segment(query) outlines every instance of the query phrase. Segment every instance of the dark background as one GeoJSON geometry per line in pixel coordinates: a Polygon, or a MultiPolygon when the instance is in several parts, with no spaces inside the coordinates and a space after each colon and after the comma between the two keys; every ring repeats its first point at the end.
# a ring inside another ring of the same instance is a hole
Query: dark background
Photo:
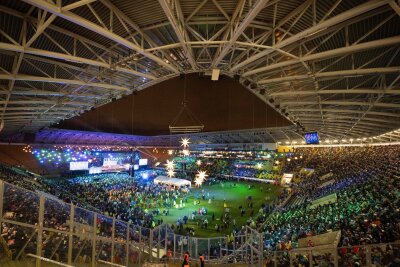
{"type": "MultiPolygon", "coordinates": [[[[185,79],[181,77],[176,77],[140,91],[135,95],[130,95],[95,109],[79,116],[60,123],[58,128],[78,130],[98,131],[127,134],[150,135],[168,134],[170,125],[182,107],[185,79]]],[[[284,126],[291,124],[288,121],[235,80],[226,76],[220,76],[220,81],[211,81],[210,76],[201,77],[197,74],[191,74],[186,76],[187,87],[186,92],[186,101],[189,108],[204,125],[204,132],[284,126]]],[[[178,121],[177,125],[194,125],[185,112],[178,121]]]]}

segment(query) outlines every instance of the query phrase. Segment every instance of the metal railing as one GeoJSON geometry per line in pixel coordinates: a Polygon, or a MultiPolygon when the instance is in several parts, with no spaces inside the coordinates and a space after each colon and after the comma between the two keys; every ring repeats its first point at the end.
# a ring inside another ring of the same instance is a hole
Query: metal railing
{"type": "Polygon", "coordinates": [[[215,266],[240,263],[251,266],[297,266],[301,264],[305,266],[315,266],[324,263],[328,266],[343,266],[356,263],[360,266],[369,266],[381,264],[400,252],[400,243],[382,244],[337,248],[333,245],[285,251],[265,251],[262,234],[248,227],[245,228],[231,240],[226,237],[200,238],[176,234],[169,226],[164,224],[151,229],[124,222],[100,213],[93,212],[48,196],[23,189],[0,180],[0,267],[9,263],[19,263],[23,265],[8,265],[22,267],[48,267],[47,263],[78,267],[127,266],[125,267],[141,266],[148,262],[179,262],[187,250],[191,256],[191,261],[195,262],[199,254],[203,254],[208,266],[215,266]]]}
{"type": "Polygon", "coordinates": [[[205,256],[206,261],[218,261],[232,254],[240,261],[244,260],[244,255],[251,255],[251,260],[255,262],[255,245],[261,251],[262,243],[261,234],[249,234],[245,232],[235,237],[237,247],[229,248],[227,237],[200,238],[176,234],[168,225],[164,224],[151,229],[132,224],[64,202],[48,195],[30,191],[13,185],[0,180],[0,231],[3,235],[4,242],[0,242],[0,263],[7,261],[25,261],[29,255],[37,255],[37,267],[40,267],[43,258],[68,265],[89,267],[102,266],[107,262],[112,264],[126,266],[140,266],[145,262],[159,262],[169,260],[181,259],[186,251],[194,256],[200,253],[205,256]],[[252,248],[243,247],[242,244],[250,244],[249,238],[258,239],[257,244],[251,243],[252,248]]]}

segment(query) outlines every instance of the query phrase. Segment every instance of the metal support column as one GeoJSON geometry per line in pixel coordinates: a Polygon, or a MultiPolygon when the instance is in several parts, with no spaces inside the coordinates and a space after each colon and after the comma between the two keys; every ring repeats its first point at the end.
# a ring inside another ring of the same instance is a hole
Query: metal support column
{"type": "MultiPolygon", "coordinates": [[[[245,249],[245,260],[247,263],[248,255],[248,246],[247,245],[245,246],[242,247],[245,249]]],[[[248,241],[248,232],[246,228],[246,233],[245,240],[246,244],[248,241]]]]}
{"type": "Polygon", "coordinates": [[[260,236],[260,242],[259,247],[260,257],[259,255],[260,259],[260,266],[263,266],[264,256],[263,251],[264,251],[263,247],[264,249],[263,237],[262,233],[258,236],[260,236]]]}
{"type": "Polygon", "coordinates": [[[176,235],[174,232],[173,244],[174,242],[173,249],[173,258],[177,257],[176,256],[176,235]]]}
{"type": "Polygon", "coordinates": [[[208,260],[212,259],[211,258],[210,255],[211,257],[210,252],[210,239],[208,239],[208,260]]]}
{"type": "Polygon", "coordinates": [[[0,181],[0,233],[2,233],[2,225],[3,211],[4,195],[4,187],[5,185],[3,181],[1,179],[0,181]]]}
{"type": "Polygon", "coordinates": [[[143,227],[139,226],[139,251],[138,256],[139,266],[141,266],[141,256],[143,252],[144,254],[144,245],[142,243],[142,228],[143,227]]]}
{"type": "Polygon", "coordinates": [[[150,229],[149,240],[149,258],[150,262],[153,262],[153,231],[154,230],[150,229]]]}
{"type": "Polygon", "coordinates": [[[115,218],[113,215],[112,222],[112,227],[111,244],[111,262],[114,263],[115,255],[115,218]]]}
{"type": "Polygon", "coordinates": [[[219,241],[220,247],[220,258],[222,258],[222,240],[220,237],[220,243],[219,241]]]}
{"type": "Polygon", "coordinates": [[[250,256],[251,266],[254,266],[254,257],[253,259],[254,253],[253,246],[250,246],[250,251],[251,255],[250,256]]]}
{"type": "Polygon", "coordinates": [[[94,213],[93,216],[93,226],[92,243],[92,257],[91,262],[92,260],[91,266],[94,267],[96,266],[96,243],[97,225],[97,213],[94,213]]]}
{"type": "Polygon", "coordinates": [[[167,252],[168,250],[168,246],[167,248],[168,242],[168,232],[167,230],[168,226],[169,225],[165,224],[165,247],[164,245],[165,249],[165,253],[169,254],[167,252]]]}
{"type": "Polygon", "coordinates": [[[68,265],[72,265],[72,260],[73,244],[73,240],[74,222],[74,211],[75,209],[73,204],[71,202],[70,207],[70,220],[69,227],[68,244],[68,265]]]}
{"type": "Polygon", "coordinates": [[[372,262],[371,257],[371,248],[370,250],[371,246],[369,245],[368,244],[365,248],[366,254],[366,264],[367,266],[371,266],[372,262]]]}
{"type": "Polygon", "coordinates": [[[126,257],[125,262],[126,266],[129,266],[129,259],[130,245],[130,241],[129,243],[130,237],[130,223],[127,223],[127,229],[125,241],[127,242],[125,244],[126,248],[125,246],[126,251],[125,254],[126,252],[126,257]]]}
{"type": "Polygon", "coordinates": [[[195,246],[195,256],[193,257],[197,257],[199,255],[198,252],[198,238],[195,238],[195,243],[196,241],[195,246]]]}
{"type": "Polygon", "coordinates": [[[157,243],[157,262],[158,262],[160,258],[160,254],[161,240],[161,227],[158,227],[157,243]]]}
{"type": "MultiPolygon", "coordinates": [[[[41,257],[42,255],[42,239],[43,231],[44,213],[44,209],[45,199],[43,195],[40,195],[39,206],[39,214],[38,223],[37,248],[36,255],[41,257]]],[[[41,267],[41,260],[37,258],[36,261],[36,267],[41,267]]]]}

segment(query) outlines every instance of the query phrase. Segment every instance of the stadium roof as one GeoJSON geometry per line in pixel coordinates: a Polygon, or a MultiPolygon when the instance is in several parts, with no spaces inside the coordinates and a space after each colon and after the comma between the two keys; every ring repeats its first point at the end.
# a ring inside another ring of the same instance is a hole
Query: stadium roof
{"type": "Polygon", "coordinates": [[[161,0],[134,1],[130,0],[99,0],[61,1],[25,0],[21,1],[3,0],[0,5],[0,115],[5,123],[5,134],[20,131],[36,131],[63,119],[71,117],[125,95],[177,76],[181,73],[204,72],[217,68],[224,74],[233,77],[238,74],[242,84],[288,119],[308,129],[339,136],[375,136],[400,127],[400,7],[398,1],[380,0],[363,1],[359,0],[161,0]]]}

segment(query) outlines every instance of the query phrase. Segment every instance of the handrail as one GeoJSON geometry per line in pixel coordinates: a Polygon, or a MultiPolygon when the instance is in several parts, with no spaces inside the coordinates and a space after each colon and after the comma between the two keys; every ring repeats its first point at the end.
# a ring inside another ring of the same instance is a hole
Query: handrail
{"type": "Polygon", "coordinates": [[[124,265],[120,265],[115,263],[109,262],[102,260],[97,260],[97,262],[113,266],[120,267],[127,267],[124,265]]]}
{"type": "Polygon", "coordinates": [[[66,267],[74,267],[74,266],[63,263],[58,262],[44,257],[39,256],[32,254],[26,254],[26,256],[31,257],[44,261],[56,264],[57,265],[63,266],[66,267]]]}

